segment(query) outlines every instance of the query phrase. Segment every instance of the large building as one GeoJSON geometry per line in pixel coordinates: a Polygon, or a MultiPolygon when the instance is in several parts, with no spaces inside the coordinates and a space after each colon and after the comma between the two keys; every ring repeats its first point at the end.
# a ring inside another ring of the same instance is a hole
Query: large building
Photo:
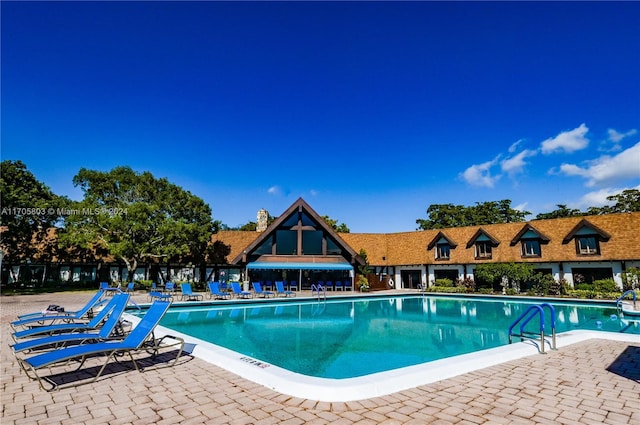
{"type": "Polygon", "coordinates": [[[472,278],[477,265],[492,262],[504,263],[517,262],[532,263],[537,271],[552,274],[557,281],[564,279],[570,284],[583,280],[587,282],[603,278],[612,278],[621,286],[623,272],[632,267],[640,268],[640,246],[637,235],[640,224],[640,213],[631,213],[557,219],[386,234],[335,233],[303,199],[299,199],[264,231],[259,233],[226,231],[214,235],[214,239],[230,245],[229,264],[249,273],[250,278],[263,279],[296,279],[301,284],[307,286],[316,281],[336,281],[355,276],[363,262],[361,254],[365,254],[371,270],[385,286],[391,283],[400,288],[416,288],[420,285],[428,285],[441,278],[457,279],[472,278]]]}
{"type": "Polygon", "coordinates": [[[612,277],[621,287],[623,273],[632,268],[640,268],[640,212],[568,218],[396,233],[337,233],[300,197],[270,225],[266,225],[267,211],[259,210],[257,231],[222,231],[212,235],[212,243],[220,242],[230,247],[224,263],[203,265],[177,264],[141,264],[133,277],[128,276],[124,264],[106,260],[100,263],[23,264],[9,274],[3,273],[3,281],[27,272],[35,280],[58,279],[68,281],[129,281],[133,280],[176,281],[196,280],[285,281],[292,287],[306,289],[319,282],[353,290],[356,276],[367,269],[373,288],[416,288],[420,285],[430,285],[438,279],[447,278],[452,280],[473,279],[475,268],[481,263],[532,263],[536,270],[552,275],[556,281],[564,280],[570,284],[612,277]]]}

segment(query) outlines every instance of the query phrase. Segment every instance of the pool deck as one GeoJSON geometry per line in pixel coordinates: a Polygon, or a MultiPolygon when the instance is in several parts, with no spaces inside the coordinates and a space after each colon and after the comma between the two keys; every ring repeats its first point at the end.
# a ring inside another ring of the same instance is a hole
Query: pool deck
{"type": "MultiPolygon", "coordinates": [[[[152,424],[336,424],[534,424],[640,424],[640,336],[637,343],[594,339],[570,345],[544,355],[537,354],[532,347],[532,355],[381,397],[345,402],[322,402],[284,395],[245,379],[196,357],[186,356],[173,368],[151,369],[144,372],[113,370],[97,382],[49,393],[42,390],[22,373],[8,344],[10,329],[9,324],[18,314],[40,310],[53,303],[65,306],[69,310],[82,306],[91,295],[87,292],[2,297],[0,301],[2,345],[1,350],[1,378],[2,424],[152,424]]],[[[146,294],[136,293],[133,298],[138,303],[146,302],[146,294]]]]}

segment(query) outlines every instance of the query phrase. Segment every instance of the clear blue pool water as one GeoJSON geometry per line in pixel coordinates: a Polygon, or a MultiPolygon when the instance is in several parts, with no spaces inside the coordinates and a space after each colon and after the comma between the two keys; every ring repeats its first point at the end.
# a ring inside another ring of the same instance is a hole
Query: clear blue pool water
{"type": "MultiPolygon", "coordinates": [[[[319,303],[313,301],[183,307],[172,308],[163,318],[161,325],[268,363],[299,373],[316,377],[341,379],[350,378],[413,365],[508,344],[508,328],[515,319],[530,306],[532,302],[417,296],[331,300],[319,303]]],[[[557,317],[556,327],[558,333],[579,329],[640,334],[639,322],[630,322],[619,317],[614,306],[558,303],[554,305],[557,317]]],[[[534,318],[527,330],[537,331],[539,321],[534,318]]]]}

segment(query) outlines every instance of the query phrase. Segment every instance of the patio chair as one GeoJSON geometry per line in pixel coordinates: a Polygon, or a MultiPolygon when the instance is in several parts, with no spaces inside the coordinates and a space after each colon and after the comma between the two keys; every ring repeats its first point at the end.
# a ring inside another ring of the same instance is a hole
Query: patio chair
{"type": "Polygon", "coordinates": [[[297,290],[298,290],[298,282],[294,280],[292,281],[290,281],[289,284],[288,288],[290,291],[297,290]]]}
{"type": "Polygon", "coordinates": [[[276,294],[279,296],[289,297],[290,296],[296,296],[295,292],[286,290],[285,291],[283,282],[279,281],[275,281],[276,287],[276,294]]]}
{"type": "Polygon", "coordinates": [[[192,287],[190,283],[182,283],[181,286],[182,295],[181,298],[184,301],[186,297],[187,301],[193,300],[198,301],[204,300],[203,299],[203,295],[199,293],[194,293],[192,289],[192,287]]]}
{"type": "Polygon", "coordinates": [[[148,297],[149,301],[152,302],[155,300],[158,300],[168,302],[172,302],[173,300],[173,295],[169,293],[165,293],[158,291],[153,291],[153,290],[149,292],[148,297]]]}
{"type": "Polygon", "coordinates": [[[317,287],[321,287],[325,288],[325,282],[323,281],[317,281],[316,284],[317,287]]]}
{"type": "Polygon", "coordinates": [[[329,289],[333,290],[334,286],[333,282],[331,281],[327,281],[324,286],[326,290],[331,290],[329,289]]]}
{"type": "Polygon", "coordinates": [[[108,313],[108,318],[98,330],[98,332],[75,332],[63,333],[22,341],[11,346],[15,353],[32,350],[39,348],[45,348],[58,349],[70,345],[76,345],[88,342],[102,341],[106,340],[112,336],[124,337],[124,331],[121,317],[127,306],[130,296],[128,293],[114,296],[111,302],[103,310],[111,309],[108,313]]]}
{"type": "Polygon", "coordinates": [[[274,293],[270,291],[265,291],[263,290],[260,282],[253,282],[252,284],[255,295],[256,295],[263,298],[274,297],[276,297],[274,293]]]}
{"type": "Polygon", "coordinates": [[[126,287],[124,292],[126,292],[132,294],[132,295],[135,294],[135,283],[133,282],[129,282],[126,287]]]}
{"type": "Polygon", "coordinates": [[[220,287],[219,282],[209,282],[208,284],[209,294],[209,298],[212,299],[228,299],[232,296],[231,295],[230,293],[221,291],[220,287]]]}
{"type": "Polygon", "coordinates": [[[112,295],[118,291],[119,291],[119,285],[114,287],[110,286],[108,282],[100,282],[100,284],[99,289],[108,295],[112,295]]]}
{"type": "Polygon", "coordinates": [[[339,288],[339,290],[344,290],[344,287],[342,281],[336,281],[334,285],[334,289],[336,292],[339,288]]]}
{"type": "Polygon", "coordinates": [[[12,327],[35,324],[41,321],[51,323],[57,320],[76,320],[84,318],[93,308],[99,304],[104,294],[102,291],[98,291],[80,310],[74,311],[66,311],[62,312],[57,310],[51,311],[47,311],[47,310],[39,312],[29,313],[18,316],[18,320],[11,323],[12,327]]]}
{"type": "Polygon", "coordinates": [[[352,291],[353,289],[353,285],[351,281],[352,280],[348,280],[343,283],[343,290],[347,290],[352,291]]]}
{"type": "Polygon", "coordinates": [[[127,303],[129,299],[129,294],[119,293],[114,296],[96,316],[87,323],[59,323],[46,326],[39,326],[14,332],[12,335],[14,341],[24,338],[61,333],[90,331],[95,330],[100,327],[114,307],[120,303],[127,303]]]}
{"type": "Polygon", "coordinates": [[[171,304],[163,301],[155,301],[140,321],[132,330],[127,337],[120,341],[113,341],[99,342],[68,347],[47,352],[23,359],[18,358],[18,362],[29,378],[37,379],[42,389],[52,391],[61,388],[63,384],[57,384],[51,377],[43,377],[37,372],[41,369],[51,367],[63,363],[67,365],[72,359],[79,362],[75,370],[67,372],[75,372],[80,369],[88,358],[92,358],[99,354],[106,355],[105,362],[91,381],[84,381],[79,383],[69,382],[64,386],[76,386],[98,380],[112,359],[121,364],[118,355],[128,354],[131,361],[136,370],[141,371],[132,354],[145,350],[155,358],[160,349],[180,345],[179,349],[175,359],[170,365],[174,365],[182,353],[184,346],[184,340],[178,337],[167,335],[157,340],[153,336],[153,332],[171,304]],[[163,346],[165,338],[174,339],[175,343],[163,346]],[[50,388],[44,387],[47,382],[50,388]]]}
{"type": "Polygon", "coordinates": [[[231,287],[233,295],[237,298],[251,298],[253,294],[250,292],[246,291],[242,291],[239,282],[231,282],[231,287]]]}
{"type": "Polygon", "coordinates": [[[164,292],[169,294],[173,295],[176,289],[175,284],[176,283],[170,282],[166,282],[164,292]]]}

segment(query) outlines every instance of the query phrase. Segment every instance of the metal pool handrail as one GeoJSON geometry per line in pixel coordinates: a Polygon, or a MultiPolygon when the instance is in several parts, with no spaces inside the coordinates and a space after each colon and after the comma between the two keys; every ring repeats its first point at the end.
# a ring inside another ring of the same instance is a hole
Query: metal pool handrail
{"type": "Polygon", "coordinates": [[[635,290],[631,289],[632,290],[628,290],[621,295],[616,301],[616,305],[621,307],[622,301],[629,293],[633,294],[633,298],[632,296],[634,308],[636,308],[636,294],[635,290]]]}
{"type": "Polygon", "coordinates": [[[538,305],[532,305],[513,322],[508,331],[509,343],[512,344],[512,336],[516,336],[522,339],[525,338],[531,338],[526,334],[531,334],[531,332],[526,332],[524,329],[531,319],[537,315],[539,316],[540,323],[539,328],[540,342],[541,340],[540,351],[543,355],[545,353],[544,348],[545,338],[544,340],[545,325],[544,308],[550,309],[552,340],[551,347],[554,351],[556,348],[556,331],[555,310],[553,306],[547,303],[543,303],[538,305]],[[520,322],[520,334],[514,334],[513,330],[520,322]]]}
{"type": "Polygon", "coordinates": [[[312,297],[314,293],[317,293],[317,297],[320,301],[321,293],[325,301],[326,299],[326,291],[324,287],[322,285],[318,284],[317,286],[314,284],[311,285],[312,297]]]}

